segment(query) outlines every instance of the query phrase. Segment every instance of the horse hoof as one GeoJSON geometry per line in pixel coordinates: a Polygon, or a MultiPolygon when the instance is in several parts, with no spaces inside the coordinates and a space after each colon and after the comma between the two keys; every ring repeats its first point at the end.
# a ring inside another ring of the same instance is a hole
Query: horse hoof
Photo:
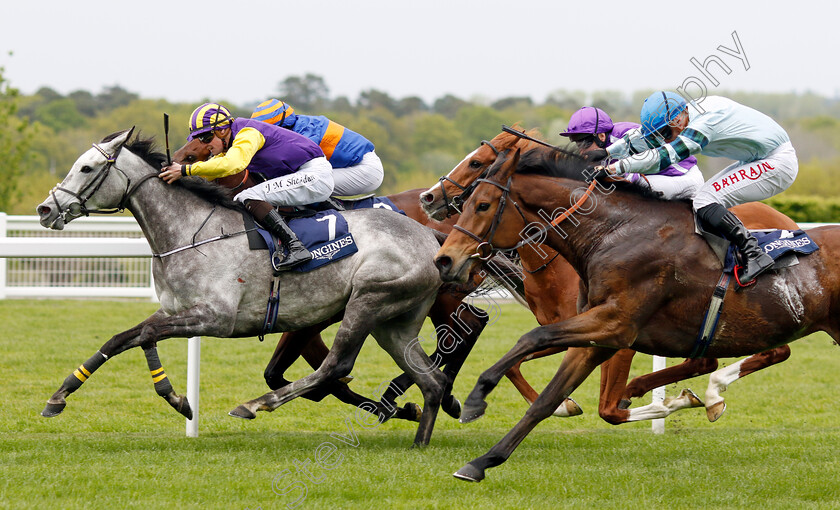
{"type": "Polygon", "coordinates": [[[704,407],[705,405],[701,399],[690,389],[686,388],[687,389],[682,390],[678,398],[687,398],[690,404],[690,408],[700,407],[704,407]]]}
{"type": "Polygon", "coordinates": [[[416,403],[409,402],[405,404],[404,409],[409,409],[413,412],[413,416],[410,421],[420,422],[422,415],[422,408],[416,403]]]}
{"type": "Polygon", "coordinates": [[[460,401],[451,394],[448,394],[443,400],[441,406],[444,411],[451,417],[457,419],[461,417],[462,407],[460,401]]]}
{"type": "Polygon", "coordinates": [[[257,416],[243,405],[241,405],[229,412],[230,416],[249,420],[253,419],[257,416]]]}
{"type": "Polygon", "coordinates": [[[706,408],[707,416],[710,422],[714,422],[720,418],[724,412],[726,408],[725,401],[721,401],[711,406],[706,408]]]}
{"type": "Polygon", "coordinates": [[[178,410],[180,414],[182,414],[186,419],[191,420],[193,419],[193,413],[191,407],[185,396],[183,403],[178,410]]]}
{"type": "Polygon", "coordinates": [[[353,382],[354,378],[352,375],[347,375],[349,376],[341,377],[338,381],[344,384],[349,384],[352,380],[353,382]]]}
{"type": "Polygon", "coordinates": [[[50,418],[59,415],[63,411],[66,406],[66,403],[62,403],[54,404],[48,402],[41,414],[44,417],[50,418]]]}
{"type": "Polygon", "coordinates": [[[630,409],[629,408],[631,404],[631,400],[629,399],[621,399],[616,407],[620,410],[630,409]]]}
{"type": "Polygon", "coordinates": [[[468,401],[462,408],[461,415],[459,422],[463,424],[469,423],[478,419],[484,415],[487,405],[486,401],[480,401],[479,405],[469,405],[468,401]]]}
{"type": "Polygon", "coordinates": [[[553,414],[553,416],[560,417],[568,417],[577,416],[583,414],[581,407],[571,398],[567,398],[558,407],[553,414]]]}
{"type": "Polygon", "coordinates": [[[478,468],[473,465],[468,463],[452,475],[458,479],[470,482],[481,482],[484,478],[484,471],[478,468]]]}

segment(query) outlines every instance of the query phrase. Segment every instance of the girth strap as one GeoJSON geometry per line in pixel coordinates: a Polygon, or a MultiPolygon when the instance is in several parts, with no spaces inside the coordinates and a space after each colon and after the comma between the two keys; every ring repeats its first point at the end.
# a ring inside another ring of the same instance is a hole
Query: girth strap
{"type": "Polygon", "coordinates": [[[688,358],[699,358],[704,356],[714,337],[722,309],[722,305],[730,282],[730,275],[727,273],[722,273],[714,291],[708,308],[704,317],[704,322],[695,342],[694,348],[688,358]]]}

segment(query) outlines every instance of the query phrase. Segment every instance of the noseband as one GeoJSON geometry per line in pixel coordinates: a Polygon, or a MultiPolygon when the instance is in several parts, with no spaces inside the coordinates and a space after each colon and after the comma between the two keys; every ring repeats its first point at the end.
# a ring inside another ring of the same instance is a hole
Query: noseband
{"type": "Polygon", "coordinates": [[[78,217],[82,215],[87,216],[91,214],[113,214],[124,211],[130,197],[139,187],[143,183],[153,177],[157,177],[157,173],[148,174],[142,177],[132,189],[131,184],[131,178],[123,171],[116,166],[116,161],[124,144],[120,145],[112,155],[95,143],[91,145],[106,159],[105,163],[87,184],[78,192],[57,185],[51,190],[50,195],[57,207],[59,216],[64,216],[65,221],[69,220],[67,216],[78,217]],[[115,209],[87,209],[86,202],[95,195],[106,179],[111,168],[115,169],[123,175],[126,181],[125,187],[122,198],[115,209]],[[62,191],[79,200],[70,204],[66,208],[62,207],[56,195],[55,191],[62,191]]]}
{"type": "MultiPolygon", "coordinates": [[[[469,258],[478,258],[485,261],[491,258],[496,251],[512,251],[510,250],[499,250],[493,247],[492,241],[498,228],[508,200],[512,178],[512,175],[508,180],[506,185],[484,178],[479,178],[473,182],[471,192],[479,184],[483,182],[493,185],[501,190],[502,194],[499,200],[499,205],[488,230],[484,235],[480,237],[457,224],[452,226],[454,229],[466,235],[479,243],[474,254],[469,258]]],[[[516,201],[511,201],[524,220],[525,218],[516,201]]]]}

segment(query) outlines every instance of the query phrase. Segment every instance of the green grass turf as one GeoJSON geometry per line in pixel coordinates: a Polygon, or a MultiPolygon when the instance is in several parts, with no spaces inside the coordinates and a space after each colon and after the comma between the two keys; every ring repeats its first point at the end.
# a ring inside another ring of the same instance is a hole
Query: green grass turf
{"type": "MultiPolygon", "coordinates": [[[[256,339],[202,340],[200,438],[185,438],[184,419],[155,394],[141,350],[129,351],[107,362],[70,398],[64,414],[48,420],[38,414],[62,380],[99,348],[109,337],[138,323],[155,310],[155,304],[134,302],[0,300],[0,508],[290,508],[306,492],[295,508],[752,508],[840,508],[840,432],[835,390],[840,372],[840,355],[827,336],[818,334],[794,344],[790,361],[736,382],[725,395],[729,407],[719,422],[709,424],[702,409],[686,410],[667,419],[665,435],[652,435],[649,422],[610,426],[597,417],[597,371],[574,395],[586,414],[570,419],[551,418],[538,426],[504,465],[488,470],[485,482],[471,485],[454,479],[450,474],[494,445],[526,411],[525,402],[505,379],[489,397],[487,415],[467,426],[440,414],[430,448],[410,449],[416,425],[395,420],[366,430],[355,420],[353,409],[328,396],[321,404],[299,399],[249,422],[226,416],[236,405],[265,393],[262,371],[273,350],[276,334],[260,344],[256,339]],[[314,465],[320,444],[333,443],[330,470],[314,465]],[[349,420],[356,435],[355,446],[346,443],[349,420]],[[295,467],[308,461],[311,479],[295,467]]],[[[535,321],[528,311],[514,304],[492,305],[491,320],[455,385],[456,396],[464,399],[481,371],[497,360],[535,321]]],[[[370,340],[361,352],[353,373],[353,389],[367,395],[397,374],[396,365],[370,340]]],[[[160,343],[161,360],[178,393],[186,392],[186,340],[174,339],[160,343]]],[[[560,357],[527,362],[522,372],[539,389],[554,373],[560,357]]],[[[669,387],[668,395],[690,386],[702,397],[707,376],[669,387]]],[[[651,357],[638,354],[631,375],[649,372],[651,357]]],[[[289,370],[290,380],[311,372],[302,361],[289,370]]],[[[423,401],[415,388],[399,401],[423,401]]],[[[433,338],[428,323],[422,336],[433,338]]]]}

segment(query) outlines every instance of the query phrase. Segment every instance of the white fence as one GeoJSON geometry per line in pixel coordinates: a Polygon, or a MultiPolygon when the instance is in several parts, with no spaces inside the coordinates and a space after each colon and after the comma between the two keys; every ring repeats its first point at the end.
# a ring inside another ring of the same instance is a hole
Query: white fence
{"type": "MultiPolygon", "coordinates": [[[[11,297],[127,297],[156,299],[151,268],[151,249],[133,217],[107,217],[81,218],[67,225],[63,231],[54,231],[42,228],[36,216],[9,216],[0,212],[0,299],[11,297]]],[[[200,366],[200,337],[189,338],[187,397],[193,409],[193,420],[187,420],[187,436],[198,437],[199,374],[200,366]]],[[[664,433],[664,419],[653,420],[652,430],[656,433],[664,433]]],[[[654,355],[653,371],[665,368],[665,359],[654,355]]],[[[653,390],[653,402],[661,402],[664,398],[664,387],[653,390]]],[[[802,228],[812,228],[828,224],[818,223],[801,223],[802,228]]]]}

